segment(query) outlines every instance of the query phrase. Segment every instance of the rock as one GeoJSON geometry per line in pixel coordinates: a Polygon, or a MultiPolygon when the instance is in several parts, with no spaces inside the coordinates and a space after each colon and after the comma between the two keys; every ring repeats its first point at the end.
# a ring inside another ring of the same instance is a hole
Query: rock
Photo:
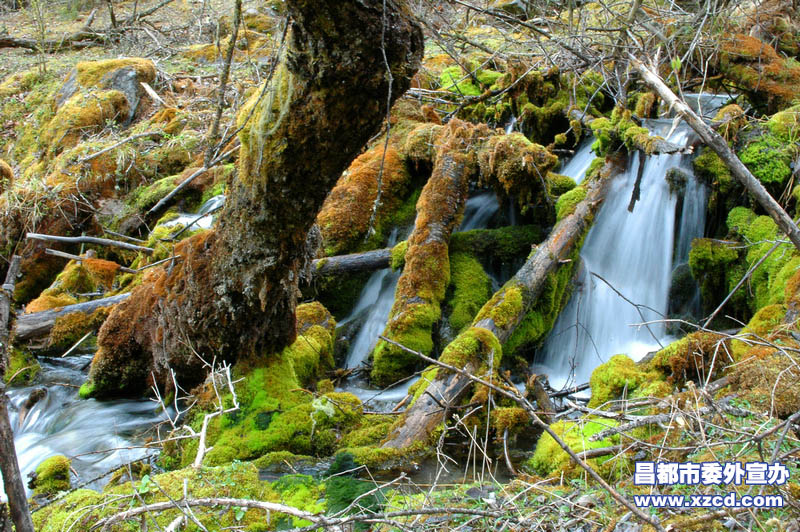
{"type": "Polygon", "coordinates": [[[581,507],[586,508],[590,508],[594,507],[598,505],[598,500],[594,495],[588,494],[584,494],[575,501],[575,504],[581,507]]]}
{"type": "Polygon", "coordinates": [[[692,275],[691,269],[688,264],[681,264],[676,267],[672,273],[671,283],[669,293],[669,309],[670,315],[681,315],[690,314],[698,292],[698,287],[697,283],[692,275]]]}
{"type": "Polygon", "coordinates": [[[47,393],[47,389],[43,387],[38,387],[32,391],[19,411],[18,420],[18,427],[21,428],[27,415],[33,407],[40,401],[46,397],[47,393]]]}

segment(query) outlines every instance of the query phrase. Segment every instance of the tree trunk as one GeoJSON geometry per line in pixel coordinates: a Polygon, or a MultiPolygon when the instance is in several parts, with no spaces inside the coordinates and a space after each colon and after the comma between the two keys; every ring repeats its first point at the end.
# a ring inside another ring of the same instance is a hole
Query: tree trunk
{"type": "Polygon", "coordinates": [[[93,361],[90,376],[95,395],[137,394],[146,391],[151,370],[159,383],[169,383],[167,365],[175,370],[179,379],[190,386],[204,379],[204,366],[193,353],[222,355],[230,359],[247,354],[265,355],[280,350],[295,339],[295,310],[300,273],[314,256],[305,241],[325,197],[346,168],[380,126],[388,105],[406,90],[420,62],[423,48],[422,32],[402,0],[346,2],[327,0],[295,0],[286,2],[292,24],[287,49],[264,91],[258,90],[240,113],[242,129],[239,179],[230,185],[230,197],[215,231],[204,232],[181,243],[175,250],[184,260],[172,269],[158,271],[111,314],[99,333],[99,350],[93,361]]]}
{"type": "MultiPolygon", "coordinates": [[[[9,502],[10,516],[17,532],[34,532],[24,485],[19,468],[14,442],[13,432],[9,419],[7,404],[8,400],[4,383],[5,363],[0,370],[0,473],[2,473],[4,489],[9,502]]],[[[0,294],[0,338],[2,353],[0,359],[6,360],[8,345],[8,323],[10,311],[10,295],[13,291],[16,278],[21,260],[20,256],[14,256],[11,261],[5,283],[0,294]]]]}
{"type": "Polygon", "coordinates": [[[760,182],[747,168],[730,148],[724,138],[709,126],[680,99],[669,88],[659,77],[638,60],[631,56],[631,62],[641,73],[645,82],[680,116],[684,119],[709,147],[714,150],[732,174],[770,215],[779,227],[789,238],[796,248],[800,249],[800,230],[787,213],[767,191],[760,182]]]}
{"type": "MultiPolygon", "coordinates": [[[[502,356],[501,344],[507,341],[526,315],[534,306],[545,285],[549,274],[568,263],[568,257],[578,250],[598,208],[604,199],[611,181],[610,174],[616,170],[614,164],[608,161],[605,168],[589,182],[585,199],[578,203],[573,213],[563,218],[512,279],[507,282],[481,310],[476,317],[471,328],[461,334],[445,348],[441,356],[442,361],[474,373],[491,359],[496,367],[502,356]]],[[[463,375],[445,371],[439,368],[424,393],[409,409],[402,424],[389,435],[383,447],[404,448],[416,441],[425,441],[432,430],[442,422],[446,413],[443,406],[456,405],[462,395],[469,387],[470,379],[463,375]]]]}

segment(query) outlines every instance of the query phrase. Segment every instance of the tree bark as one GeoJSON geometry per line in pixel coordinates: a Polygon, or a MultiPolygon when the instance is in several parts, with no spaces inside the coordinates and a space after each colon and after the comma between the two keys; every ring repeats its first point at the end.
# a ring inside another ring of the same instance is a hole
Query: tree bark
{"type": "MultiPolygon", "coordinates": [[[[0,473],[2,473],[4,489],[9,502],[10,516],[17,532],[34,532],[26,495],[25,487],[20,472],[14,442],[13,431],[10,423],[7,405],[8,401],[4,380],[4,376],[6,368],[4,363],[0,373],[0,473]]],[[[13,256],[3,288],[0,292],[0,337],[2,353],[2,360],[6,359],[8,347],[8,323],[10,311],[10,295],[13,290],[21,259],[19,256],[13,256]]]]}
{"type": "Polygon", "coordinates": [[[779,227],[789,238],[796,248],[800,249],[800,231],[794,221],[747,168],[728,145],[724,138],[709,126],[680,99],[669,88],[659,77],[638,60],[631,56],[630,61],[641,74],[645,83],[655,90],[660,97],[680,116],[684,119],[709,147],[714,150],[732,174],[770,215],[779,227]]]}
{"type": "Polygon", "coordinates": [[[312,272],[314,276],[335,276],[352,273],[356,273],[387,268],[390,267],[392,248],[386,248],[377,250],[330,257],[315,260],[313,264],[312,272]]]}
{"type": "MultiPolygon", "coordinates": [[[[474,320],[471,328],[461,334],[445,348],[441,358],[450,357],[461,362],[465,357],[464,368],[467,373],[474,373],[491,355],[499,361],[501,354],[495,351],[507,340],[535,304],[544,287],[548,275],[564,265],[564,261],[579,246],[607,192],[611,181],[610,174],[616,171],[615,163],[609,161],[599,175],[589,181],[586,198],[578,204],[573,213],[563,218],[554,228],[548,237],[509,282],[483,307],[474,320]],[[477,343],[468,344],[470,337],[477,338],[477,343]]],[[[462,394],[469,388],[470,380],[466,375],[445,371],[439,367],[435,377],[427,387],[425,392],[409,409],[402,424],[389,435],[383,446],[391,448],[404,448],[416,441],[426,440],[433,429],[441,423],[445,415],[445,410],[441,405],[456,405],[462,394]]]]}
{"type": "Polygon", "coordinates": [[[406,90],[419,65],[423,48],[422,32],[402,0],[344,2],[329,0],[295,0],[286,2],[292,23],[287,48],[265,91],[258,90],[240,113],[241,122],[252,116],[241,131],[240,178],[230,186],[230,195],[216,230],[201,233],[181,243],[175,251],[185,259],[171,270],[161,269],[112,312],[99,333],[99,350],[93,361],[90,376],[97,396],[143,393],[152,371],[157,382],[169,385],[168,365],[188,386],[202,381],[206,369],[192,352],[221,355],[229,359],[245,355],[266,355],[280,350],[295,339],[295,311],[300,273],[314,256],[306,238],[325,197],[347,167],[379,127],[388,106],[406,90]],[[122,378],[117,376],[119,366],[129,369],[122,378]],[[387,68],[394,82],[388,83],[387,68]]]}

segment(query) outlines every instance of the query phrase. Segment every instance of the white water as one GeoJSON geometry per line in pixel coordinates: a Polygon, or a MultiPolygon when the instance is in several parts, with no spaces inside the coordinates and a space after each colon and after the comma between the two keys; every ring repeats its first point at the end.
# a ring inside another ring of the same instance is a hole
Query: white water
{"type": "MultiPolygon", "coordinates": [[[[150,401],[134,400],[97,401],[93,399],[81,400],[78,396],[78,387],[86,378],[85,368],[91,360],[91,355],[62,358],[40,358],[42,369],[36,385],[9,389],[8,394],[10,399],[9,412],[19,464],[23,480],[27,481],[27,475],[49,456],[62,455],[72,458],[72,466],[79,475],[78,482],[84,482],[126,463],[147,456],[149,450],[142,448],[131,448],[142,442],[145,434],[156,423],[165,419],[156,409],[156,404],[150,401]],[[19,426],[19,410],[33,390],[42,387],[47,389],[47,395],[34,405],[19,426]]],[[[97,488],[103,481],[89,485],[97,488]]],[[[0,500],[4,497],[0,485],[0,500]]]]}
{"type": "Polygon", "coordinates": [[[584,140],[579,146],[573,157],[565,163],[559,173],[565,175],[572,177],[578,184],[583,180],[588,169],[595,156],[591,149],[594,138],[592,137],[584,140]]]}
{"type": "Polygon", "coordinates": [[[161,225],[166,226],[171,226],[182,225],[186,226],[193,224],[191,230],[204,229],[208,229],[213,225],[214,217],[214,213],[218,211],[224,204],[225,200],[225,195],[218,195],[211,198],[201,205],[201,206],[195,214],[190,214],[182,213],[176,218],[161,225]]]}
{"type": "MultiPolygon", "coordinates": [[[[632,212],[628,211],[639,168],[639,154],[635,154],[626,172],[615,177],[610,190],[581,251],[582,263],[573,295],[560,316],[537,357],[541,364],[537,371],[547,373],[554,388],[587,382],[593,369],[615,354],[624,353],[636,360],[669,342],[664,324],[655,324],[645,327],[633,325],[666,317],[668,309],[668,296],[673,265],[686,260],[691,239],[702,235],[705,212],[705,194],[703,186],[693,176],[686,160],[680,154],[651,156],[645,162],[640,187],[640,196],[632,212]],[[670,192],[665,176],[671,167],[680,167],[691,176],[686,188],[685,203],[679,223],[678,244],[674,259],[677,195],[670,192]]],[[[584,176],[568,173],[577,170],[584,172],[588,165],[584,160],[588,156],[585,143],[575,158],[575,164],[568,164],[562,172],[580,181],[584,176]]],[[[681,125],[668,139],[682,146],[689,139],[689,131],[681,125]]],[[[655,133],[664,135],[672,125],[672,121],[654,121],[648,124],[655,133]]]]}
{"type": "MultiPolygon", "coordinates": [[[[385,329],[394,300],[394,294],[400,273],[385,269],[373,273],[361,293],[350,315],[341,321],[340,325],[363,317],[364,322],[350,345],[345,364],[345,368],[355,368],[362,364],[368,357],[376,345],[379,336],[385,329]]],[[[466,203],[462,222],[457,231],[464,231],[486,227],[491,219],[499,211],[499,203],[494,192],[481,192],[469,198],[466,203]]],[[[354,394],[371,407],[377,409],[390,408],[407,395],[409,387],[419,379],[415,377],[386,390],[380,391],[356,385],[347,385],[343,390],[354,394]]],[[[391,233],[389,245],[394,245],[397,240],[397,228],[391,233]]]]}

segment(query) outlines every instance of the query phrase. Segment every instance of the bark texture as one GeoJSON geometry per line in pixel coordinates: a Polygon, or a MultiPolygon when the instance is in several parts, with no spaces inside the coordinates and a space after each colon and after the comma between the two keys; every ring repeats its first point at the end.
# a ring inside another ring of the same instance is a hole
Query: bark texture
{"type": "Polygon", "coordinates": [[[336,181],[381,124],[388,103],[403,94],[420,63],[423,46],[422,33],[408,7],[401,0],[345,2],[334,0],[295,0],[286,3],[292,23],[289,45],[266,90],[257,92],[240,112],[240,122],[250,117],[240,135],[241,147],[239,180],[231,185],[230,197],[216,230],[196,235],[175,249],[185,260],[171,271],[161,270],[150,275],[148,280],[111,314],[99,334],[99,349],[89,373],[94,396],[143,392],[151,370],[158,381],[165,380],[168,364],[187,385],[203,379],[202,367],[187,345],[204,355],[216,354],[232,359],[242,355],[273,353],[295,340],[295,310],[300,273],[311,259],[306,239],[324,199],[336,181]],[[392,72],[390,84],[383,53],[392,72]]]}
{"type": "MultiPolygon", "coordinates": [[[[614,165],[609,162],[599,175],[590,181],[585,199],[576,205],[574,212],[563,218],[517,273],[484,305],[471,326],[446,347],[440,358],[442,362],[465,369],[469,373],[474,373],[483,367],[497,366],[502,358],[502,345],[509,339],[528,313],[534,308],[550,274],[570,263],[565,261],[579,249],[597,211],[607,192],[614,165]]],[[[467,376],[438,368],[424,391],[406,413],[403,423],[391,432],[383,446],[390,448],[404,448],[419,440],[426,440],[433,429],[441,423],[447,413],[443,406],[456,405],[464,392],[469,388],[470,380],[467,376]]]]}

